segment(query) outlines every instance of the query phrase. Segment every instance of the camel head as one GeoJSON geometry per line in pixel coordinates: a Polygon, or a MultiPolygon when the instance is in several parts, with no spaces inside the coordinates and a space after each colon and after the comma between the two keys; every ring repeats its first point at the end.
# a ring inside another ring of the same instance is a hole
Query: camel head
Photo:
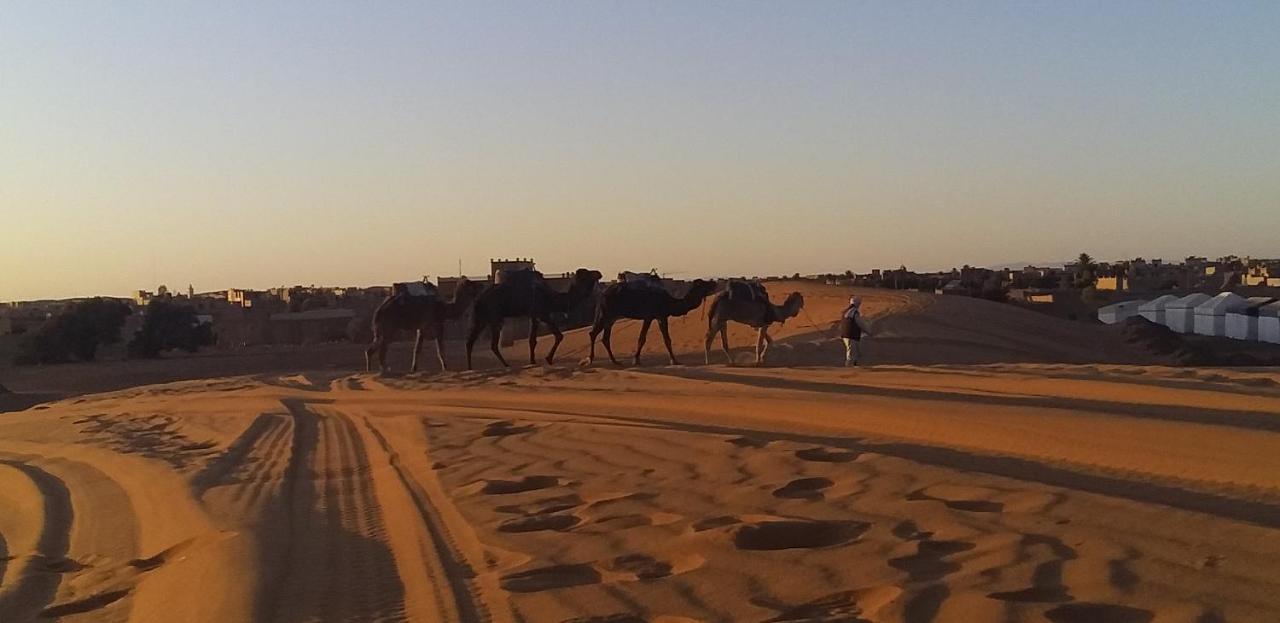
{"type": "Polygon", "coordinates": [[[699,279],[695,279],[692,283],[688,291],[689,297],[701,299],[714,293],[717,288],[717,283],[714,281],[699,279]]]}
{"type": "Polygon", "coordinates": [[[588,291],[593,290],[595,286],[602,278],[602,273],[598,271],[584,268],[580,268],[575,271],[573,279],[573,286],[581,288],[588,291]]]}
{"type": "Polygon", "coordinates": [[[453,296],[455,301],[469,301],[474,299],[485,286],[482,282],[471,281],[464,276],[459,278],[456,283],[453,296]]]}
{"type": "Polygon", "coordinates": [[[782,318],[789,318],[797,316],[804,305],[804,300],[802,294],[798,292],[793,292],[788,295],[780,309],[782,318]]]}

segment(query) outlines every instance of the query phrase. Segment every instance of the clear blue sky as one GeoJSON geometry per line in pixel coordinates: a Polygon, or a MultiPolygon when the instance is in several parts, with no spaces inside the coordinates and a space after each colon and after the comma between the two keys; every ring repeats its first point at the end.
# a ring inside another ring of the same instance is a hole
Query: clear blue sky
{"type": "Polygon", "coordinates": [[[648,268],[691,274],[761,274],[1065,259],[1085,250],[1100,258],[1239,254],[1280,255],[1280,2],[785,2],[238,3],[32,2],[6,3],[0,10],[0,300],[120,293],[158,285],[203,290],[302,283],[372,284],[429,274],[484,273],[489,256],[534,256],[546,270],[648,268]]]}

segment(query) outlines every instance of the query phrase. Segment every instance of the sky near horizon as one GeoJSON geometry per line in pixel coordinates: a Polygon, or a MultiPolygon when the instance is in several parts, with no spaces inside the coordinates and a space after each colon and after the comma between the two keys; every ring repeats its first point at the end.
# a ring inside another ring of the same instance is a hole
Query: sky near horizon
{"type": "Polygon", "coordinates": [[[177,291],[304,284],[365,285],[454,273],[484,274],[489,257],[533,256],[543,270],[656,268],[679,276],[772,274],[1063,260],[1085,251],[1101,259],[1229,254],[1280,257],[1280,3],[1274,2],[270,2],[23,2],[0,2],[0,301],[119,294],[164,284],[177,291]]]}

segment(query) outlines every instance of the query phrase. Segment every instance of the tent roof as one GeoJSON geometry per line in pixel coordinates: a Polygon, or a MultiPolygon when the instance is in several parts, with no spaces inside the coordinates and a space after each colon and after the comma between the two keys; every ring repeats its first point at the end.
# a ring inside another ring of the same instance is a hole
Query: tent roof
{"type": "Polygon", "coordinates": [[[1178,299],[1166,305],[1167,309],[1194,308],[1211,298],[1208,295],[1200,293],[1193,293],[1178,299]]]}
{"type": "Polygon", "coordinates": [[[1159,310],[1164,308],[1179,298],[1173,295],[1166,294],[1144,303],[1140,306],[1140,310],[1147,311],[1159,310]]]}
{"type": "Polygon", "coordinates": [[[1260,310],[1272,302],[1280,303],[1274,297],[1251,297],[1246,300],[1247,305],[1243,307],[1233,310],[1227,312],[1227,315],[1235,315],[1256,317],[1260,315],[1260,310]]]}
{"type": "Polygon", "coordinates": [[[1275,302],[1264,305],[1259,308],[1259,316],[1274,317],[1280,317],[1280,301],[1275,302]]]}
{"type": "Polygon", "coordinates": [[[1132,301],[1124,301],[1105,306],[1098,309],[1098,313],[1103,313],[1128,309],[1132,309],[1138,307],[1145,302],[1137,299],[1132,301]]]}
{"type": "Polygon", "coordinates": [[[1223,292],[1214,297],[1207,300],[1196,307],[1196,313],[1201,314],[1218,314],[1248,307],[1248,303],[1246,299],[1230,292],[1223,292]]]}

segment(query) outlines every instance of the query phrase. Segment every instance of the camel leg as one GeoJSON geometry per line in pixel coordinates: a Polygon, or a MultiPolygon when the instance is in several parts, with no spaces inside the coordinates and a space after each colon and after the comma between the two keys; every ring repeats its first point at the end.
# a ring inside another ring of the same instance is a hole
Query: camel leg
{"type": "Polygon", "coordinates": [[[437,327],[436,342],[437,354],[441,369],[442,372],[448,370],[445,358],[445,339],[443,327],[437,327]]]}
{"type": "Polygon", "coordinates": [[[417,372],[419,367],[419,357],[423,339],[423,332],[420,328],[415,335],[415,339],[411,367],[411,372],[417,372]]]}
{"type": "Polygon", "coordinates": [[[563,339],[563,335],[562,333],[556,324],[548,319],[544,319],[554,337],[554,342],[546,358],[546,362],[550,365],[553,364],[555,354],[563,339]]]}
{"type": "Polygon", "coordinates": [[[763,358],[764,354],[767,349],[766,340],[766,329],[763,327],[759,329],[756,348],[756,363],[759,364],[763,363],[763,358]]]}
{"type": "Polygon", "coordinates": [[[669,333],[669,322],[667,318],[660,318],[658,321],[659,326],[666,349],[669,355],[670,365],[676,365],[680,364],[674,354],[669,333]]]}
{"type": "Polygon", "coordinates": [[[537,336],[539,325],[538,319],[534,316],[530,316],[530,325],[528,342],[529,346],[529,361],[531,365],[536,363],[536,355],[535,357],[537,336]]]}
{"type": "Polygon", "coordinates": [[[733,365],[733,359],[729,347],[729,343],[727,337],[727,322],[726,324],[721,325],[719,330],[721,336],[722,348],[730,365],[733,365]]]}
{"type": "Polygon", "coordinates": [[[503,323],[500,321],[495,324],[491,324],[489,328],[491,336],[491,349],[503,367],[509,367],[508,363],[503,356],[500,350],[500,340],[503,323]]]}
{"type": "Polygon", "coordinates": [[[708,329],[704,345],[704,356],[706,365],[710,365],[710,350],[717,330],[714,317],[708,319],[708,329]]]}
{"type": "Polygon", "coordinates": [[[641,366],[641,353],[647,337],[648,332],[652,323],[652,319],[646,318],[643,322],[639,335],[636,352],[634,358],[634,365],[641,366]]]}
{"type": "Polygon", "coordinates": [[[603,317],[597,317],[594,322],[592,328],[589,333],[590,345],[589,356],[587,361],[588,365],[592,364],[594,361],[597,337],[602,330],[603,322],[603,317]]]}
{"type": "Polygon", "coordinates": [[[472,353],[474,345],[485,326],[478,321],[473,319],[469,331],[466,344],[466,364],[467,370],[472,370],[472,353]]]}
{"type": "MultiPolygon", "coordinates": [[[[373,341],[369,347],[365,350],[366,366],[366,373],[371,372],[372,358],[378,351],[380,347],[381,337],[379,334],[375,334],[373,341]]],[[[381,362],[380,364],[380,372],[381,370],[381,362]]]]}
{"type": "Polygon", "coordinates": [[[616,319],[609,319],[603,328],[602,343],[611,361],[615,365],[621,365],[615,357],[611,347],[611,333],[616,319]]]}

